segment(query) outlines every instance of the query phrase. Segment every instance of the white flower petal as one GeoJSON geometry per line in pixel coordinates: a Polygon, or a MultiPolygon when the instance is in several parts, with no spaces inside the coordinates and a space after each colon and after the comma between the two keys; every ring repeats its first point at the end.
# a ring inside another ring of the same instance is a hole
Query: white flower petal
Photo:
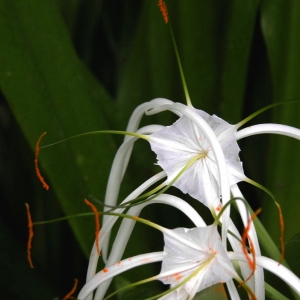
{"type": "MultiPolygon", "coordinates": [[[[163,171],[162,171],[149,179],[140,186],[129,195],[122,203],[123,204],[137,197],[152,185],[166,176],[165,172],[163,171]]],[[[103,243],[104,244],[107,237],[110,233],[110,231],[112,227],[115,223],[119,217],[107,216],[108,217],[100,232],[99,233],[99,241],[100,247],[103,247],[103,243]]],[[[99,257],[95,243],[94,243],[90,256],[90,257],[87,274],[87,280],[88,280],[94,275],[96,270],[99,257]]],[[[116,209],[115,212],[118,213],[122,213],[125,209],[116,209]]],[[[102,252],[102,258],[106,261],[107,259],[103,258],[104,254],[102,252]]]]}
{"type": "Polygon", "coordinates": [[[267,124],[261,124],[248,127],[238,131],[237,134],[237,140],[250,136],[260,134],[276,134],[288,136],[296,139],[300,140],[300,129],[285,125],[279,124],[274,124],[271,123],[267,124]]]}
{"type": "Polygon", "coordinates": [[[230,297],[230,299],[239,300],[240,298],[240,297],[238,293],[234,283],[233,280],[230,280],[226,282],[227,287],[230,297]]]}
{"type": "Polygon", "coordinates": [[[77,298],[79,300],[83,300],[90,295],[90,293],[94,291],[100,284],[113,277],[117,275],[135,267],[150,263],[161,261],[163,258],[163,252],[155,252],[153,253],[143,254],[131,258],[125,259],[119,262],[108,268],[103,269],[96,274],[88,281],[86,283],[81,290],[77,298]]]}
{"type": "Polygon", "coordinates": [[[184,288],[181,287],[175,290],[176,291],[171,292],[164,296],[158,299],[161,300],[185,300],[187,299],[189,295],[184,288]]]}
{"type": "MultiPolygon", "coordinates": [[[[279,266],[278,262],[271,259],[267,257],[261,256],[256,256],[256,264],[271,272],[276,275],[284,281],[290,286],[300,295],[300,279],[291,271],[281,264],[279,266]]],[[[229,252],[228,255],[231,260],[236,260],[247,261],[246,257],[242,254],[239,253],[229,252]]]]}
{"type": "MultiPolygon", "coordinates": [[[[128,137],[123,143],[118,150],[115,156],[112,166],[107,185],[105,197],[105,204],[108,205],[115,206],[118,198],[119,191],[124,174],[127,168],[131,152],[133,145],[137,138],[133,137],[128,137]]],[[[137,132],[143,134],[148,134],[156,131],[162,128],[158,125],[150,125],[139,129],[137,132]]],[[[107,237],[102,246],[103,250],[102,254],[105,261],[107,257],[107,255],[110,234],[108,234],[107,237]]],[[[103,227],[109,218],[104,215],[103,218],[103,227]]],[[[104,211],[106,211],[110,208],[104,206],[104,211]]]]}
{"type": "MultiPolygon", "coordinates": [[[[251,290],[253,290],[258,299],[264,299],[265,297],[264,277],[264,273],[263,268],[259,267],[257,267],[254,274],[255,288],[251,290]]],[[[255,227],[253,223],[254,222],[251,222],[250,227],[249,233],[248,233],[254,246],[255,251],[256,255],[260,256],[261,254],[259,243],[255,227]]],[[[250,219],[250,214],[245,204],[240,201],[236,201],[237,206],[241,216],[244,226],[245,228],[248,224],[248,220],[250,219]]],[[[232,195],[236,198],[240,198],[244,199],[244,197],[241,192],[237,185],[232,185],[231,188],[232,195]]],[[[241,252],[233,248],[235,252],[241,252]]],[[[251,283],[248,287],[252,288],[251,283]]],[[[245,279],[249,276],[244,276],[245,279]]]]}

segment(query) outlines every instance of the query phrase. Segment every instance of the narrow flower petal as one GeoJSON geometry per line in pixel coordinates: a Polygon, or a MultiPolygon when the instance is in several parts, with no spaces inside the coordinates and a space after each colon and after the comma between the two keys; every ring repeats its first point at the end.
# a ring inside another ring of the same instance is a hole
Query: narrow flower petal
{"type": "MultiPolygon", "coordinates": [[[[107,185],[105,197],[105,204],[113,206],[116,205],[117,200],[119,193],[120,186],[129,161],[130,155],[133,145],[137,138],[133,137],[127,137],[127,138],[118,150],[115,156],[112,166],[107,185]]],[[[146,126],[138,130],[137,132],[143,134],[147,134],[152,133],[162,128],[162,126],[156,125],[152,125],[150,126],[146,126]]],[[[102,250],[103,259],[106,260],[107,256],[109,240],[109,233],[107,239],[103,241],[102,250]]],[[[130,123],[130,129],[135,129],[136,124],[137,120],[135,120],[130,123]]],[[[103,227],[109,218],[108,216],[103,216],[103,227]]],[[[110,208],[104,207],[104,211],[106,211],[110,208]]],[[[148,106],[145,108],[149,108],[149,104],[148,106]]]]}
{"type": "MultiPolygon", "coordinates": [[[[300,279],[291,271],[284,266],[283,265],[279,265],[278,262],[271,259],[267,257],[261,256],[256,256],[256,264],[271,272],[280,278],[284,281],[291,287],[300,295],[300,279]]],[[[231,260],[235,260],[246,261],[246,257],[243,255],[239,253],[229,252],[228,255],[231,260]]]]}
{"type": "MultiPolygon", "coordinates": [[[[264,299],[265,297],[264,277],[263,268],[259,267],[257,267],[255,273],[254,272],[255,285],[255,289],[253,289],[254,292],[258,299],[264,299]]],[[[253,243],[256,255],[259,256],[261,255],[261,252],[257,235],[255,227],[253,223],[251,223],[249,233],[249,235],[253,243]]],[[[244,225],[245,227],[250,217],[250,214],[246,206],[240,201],[236,201],[237,206],[244,225]]],[[[236,184],[231,186],[231,192],[234,198],[240,198],[244,199],[244,197],[241,192],[237,185],[236,184]]],[[[249,284],[250,289],[251,288],[251,284],[249,284]]],[[[248,278],[244,276],[244,279],[248,278]]],[[[236,249],[235,252],[237,252],[236,249]]]]}
{"type": "Polygon", "coordinates": [[[248,127],[238,131],[236,135],[237,139],[237,140],[254,135],[261,134],[276,134],[288,136],[296,139],[300,140],[300,129],[285,125],[279,124],[274,124],[270,123],[272,124],[261,124],[248,127]]]}
{"type": "MultiPolygon", "coordinates": [[[[166,176],[165,172],[160,172],[146,181],[128,196],[122,203],[123,204],[137,197],[152,185],[166,176]]],[[[118,218],[116,217],[110,216],[106,216],[108,217],[104,225],[102,221],[102,228],[100,232],[99,233],[100,236],[99,243],[102,248],[102,258],[106,261],[108,260],[104,258],[104,250],[103,246],[106,240],[110,233],[110,231],[113,225],[114,225],[118,218]]],[[[99,257],[98,257],[95,243],[94,243],[90,256],[90,257],[87,274],[87,280],[89,280],[95,273],[97,266],[99,257]]],[[[118,213],[122,213],[125,209],[116,209],[115,212],[118,213]]],[[[107,251],[106,254],[107,256],[107,251]]]]}
{"type": "MultiPolygon", "coordinates": [[[[157,107],[161,107],[161,105],[169,104],[173,104],[174,102],[167,99],[161,98],[157,98],[150,101],[151,102],[146,102],[140,105],[136,108],[132,114],[128,123],[126,131],[132,132],[136,132],[138,130],[141,119],[144,114],[154,109],[157,107]]],[[[126,136],[125,135],[124,140],[125,141],[130,137],[126,136]]]]}
{"type": "Polygon", "coordinates": [[[240,297],[233,281],[234,280],[230,280],[226,282],[227,287],[230,297],[230,299],[239,300],[240,298],[240,297]]]}
{"type": "MultiPolygon", "coordinates": [[[[230,234],[228,234],[228,239],[232,248],[234,252],[241,253],[243,253],[243,246],[241,242],[242,238],[234,223],[230,220],[229,225],[229,231],[233,233],[236,237],[234,237],[230,234]],[[239,240],[236,239],[237,236],[239,240]]],[[[248,263],[243,262],[239,262],[239,265],[241,270],[242,276],[244,280],[248,278],[250,275],[252,271],[249,266],[248,263]]],[[[247,283],[247,284],[251,290],[255,291],[255,283],[256,283],[253,277],[251,277],[247,283]]]]}
{"type": "MultiPolygon", "coordinates": [[[[128,123],[126,131],[129,132],[135,132],[138,130],[140,122],[144,114],[146,114],[151,110],[161,106],[161,105],[172,104],[173,102],[167,99],[161,98],[157,98],[142,104],[137,107],[132,114],[128,123]]],[[[133,146],[133,144],[128,150],[126,155],[124,159],[124,165],[127,166],[128,162],[130,158],[133,146]]],[[[124,143],[131,137],[126,135],[124,138],[124,143]]],[[[126,168],[126,166],[123,170],[122,174],[124,174],[126,168]]]]}
{"type": "Polygon", "coordinates": [[[86,283],[81,290],[77,298],[79,300],[84,300],[92,292],[102,283],[111,278],[132,268],[150,263],[161,261],[163,258],[163,252],[155,252],[153,253],[143,254],[131,258],[125,259],[119,262],[108,268],[105,268],[96,274],[88,281],[86,283]]]}

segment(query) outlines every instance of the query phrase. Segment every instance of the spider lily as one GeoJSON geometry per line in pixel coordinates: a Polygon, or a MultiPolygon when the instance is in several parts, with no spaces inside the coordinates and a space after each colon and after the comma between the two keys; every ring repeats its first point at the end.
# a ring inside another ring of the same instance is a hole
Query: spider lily
{"type": "MultiPolygon", "coordinates": [[[[133,219],[149,225],[161,231],[164,236],[165,246],[163,252],[157,252],[140,255],[119,261],[113,265],[105,268],[91,277],[87,282],[78,295],[78,299],[83,300],[87,298],[98,286],[101,291],[103,283],[117,275],[128,270],[145,264],[162,261],[162,266],[160,274],[132,285],[132,286],[148,282],[152,280],[159,280],[165,284],[170,284],[170,289],[166,292],[158,295],[159,299],[193,299],[196,293],[214,284],[226,282],[232,299],[239,299],[237,291],[235,287],[232,283],[232,278],[236,280],[243,285],[252,298],[255,295],[239,276],[232,265],[231,261],[247,261],[244,255],[234,251],[228,252],[225,248],[218,233],[216,224],[203,227],[197,227],[192,229],[178,228],[171,230],[137,217],[130,217],[133,219]]],[[[285,267],[266,257],[256,255],[255,259],[256,265],[265,268],[279,277],[288,284],[300,295],[300,279],[285,267]]],[[[96,293],[95,299],[102,299],[104,295],[99,298],[96,293]]]]}
{"type": "MultiPolygon", "coordinates": [[[[161,194],[151,200],[130,208],[127,215],[134,216],[138,216],[143,208],[148,205],[155,203],[170,205],[180,210],[198,227],[205,227],[206,225],[199,214],[186,202],[181,199],[171,195],[161,194]]],[[[132,220],[124,219],[121,224],[108,259],[106,263],[105,269],[108,269],[121,259],[132,231],[135,224],[132,220]]],[[[263,284],[264,280],[264,276],[261,268],[257,268],[254,273],[254,278],[251,278],[248,282],[249,287],[262,299],[264,298],[264,288],[263,284]]],[[[234,224],[230,220],[229,225],[229,229],[234,236],[228,234],[228,238],[233,250],[237,253],[243,253],[241,242],[241,237],[234,224]]],[[[87,281],[91,279],[95,273],[98,259],[96,245],[94,245],[90,258],[89,266],[88,270],[87,281]]],[[[99,245],[101,246],[111,228],[116,220],[116,216],[108,216],[109,218],[105,225],[103,226],[99,235],[100,239],[99,245]]],[[[94,300],[102,299],[112,279],[108,279],[98,288],[94,300]]],[[[260,255],[260,250],[256,235],[255,228],[250,227],[250,237],[253,242],[253,252],[260,255]]],[[[240,262],[240,268],[244,278],[248,278],[252,271],[247,264],[240,262]]],[[[248,216],[247,211],[242,211],[242,215],[245,220],[246,225],[248,221],[248,216]]],[[[119,208],[115,211],[121,211],[119,208]]],[[[88,299],[92,299],[91,295],[88,299]]]]}
{"type": "MultiPolygon", "coordinates": [[[[142,104],[134,111],[127,127],[127,131],[133,131],[137,130],[141,118],[144,113],[151,114],[166,110],[169,110],[180,116],[184,116],[195,123],[194,128],[196,130],[201,131],[201,136],[206,140],[206,144],[213,156],[215,163],[211,165],[214,170],[209,170],[205,165],[205,175],[212,172],[217,179],[218,185],[215,179],[206,176],[202,176],[203,180],[207,180],[202,185],[207,187],[204,194],[209,199],[205,202],[213,212],[220,210],[220,196],[222,195],[223,206],[230,200],[230,190],[229,179],[223,150],[211,126],[205,121],[203,117],[197,114],[194,109],[178,103],[173,103],[172,101],[164,99],[155,99],[147,103],[142,104]]],[[[105,204],[110,205],[115,205],[116,203],[120,185],[127,166],[132,147],[132,143],[136,140],[131,137],[125,137],[123,145],[120,147],[113,164],[109,179],[106,193],[105,204]]],[[[157,132],[165,129],[156,125],[147,126],[148,134],[147,138],[151,145],[156,144],[167,145],[172,147],[175,143],[169,145],[167,140],[153,136],[157,132]]],[[[179,173],[184,164],[182,163],[177,165],[176,172],[172,172],[172,174],[168,174],[168,170],[165,170],[168,176],[168,180],[163,184],[166,185],[174,179],[179,173]]],[[[227,224],[229,217],[229,209],[224,215],[225,220],[222,235],[225,236],[227,231],[227,224]]],[[[204,154],[199,152],[195,154],[193,158],[196,162],[204,154]]],[[[108,243],[108,238],[103,247],[104,259],[106,258],[106,251],[108,243]]],[[[104,217],[103,223],[105,225],[107,217],[104,217]]],[[[181,177],[186,178],[186,171],[181,177]]],[[[142,128],[137,132],[141,133],[142,128]]],[[[184,163],[188,163],[185,159],[184,163]]],[[[188,173],[190,168],[187,168],[188,173]]]]}
{"type": "Polygon", "coordinates": [[[223,199],[223,194],[220,180],[221,170],[224,167],[222,163],[222,154],[216,153],[212,145],[217,141],[221,147],[225,161],[230,186],[242,181],[246,181],[261,187],[260,185],[254,182],[245,176],[239,156],[240,149],[237,143],[238,140],[250,136],[260,134],[276,134],[288,136],[293,138],[300,139],[300,130],[290,126],[279,124],[261,124],[252,126],[238,131],[238,128],[242,126],[248,121],[260,113],[275,105],[271,105],[260,110],[244,120],[235,125],[232,125],[214,115],[210,116],[205,112],[192,107],[177,103],[171,103],[158,106],[145,113],[151,115],[165,110],[169,110],[181,116],[173,125],[164,127],[150,135],[150,142],[152,150],[157,154],[158,163],[167,174],[170,181],[188,161],[196,157],[198,158],[173,185],[179,188],[183,193],[187,193],[207,206],[212,210],[219,210],[220,200],[220,195],[223,199]],[[204,120],[211,129],[210,131],[206,128],[201,126],[199,122],[200,119],[204,120]],[[210,139],[209,135],[214,135],[217,140],[210,139]],[[197,120],[196,115],[200,116],[197,120]]]}
{"type": "MultiPolygon", "coordinates": [[[[126,198],[123,203],[127,202],[138,196],[147,188],[167,175],[169,179],[162,185],[167,185],[178,173],[183,166],[194,157],[196,162],[184,172],[174,185],[180,187],[180,180],[190,181],[193,176],[200,179],[202,190],[199,191],[199,185],[194,184],[184,190],[205,203],[213,212],[217,212],[221,209],[220,195],[224,206],[229,199],[229,189],[233,190],[236,183],[242,179],[248,180],[243,174],[242,165],[238,156],[239,149],[236,141],[249,135],[264,133],[272,133],[283,134],[299,138],[299,129],[277,124],[265,124],[250,127],[237,132],[238,127],[243,124],[231,125],[215,116],[210,116],[205,113],[190,107],[164,99],[156,99],[138,106],[132,116],[126,130],[146,134],[153,150],[157,152],[159,163],[165,170],[152,178],[126,198]],[[138,130],[139,123],[144,113],[148,115],[158,113],[165,110],[169,110],[181,117],[174,125],[167,127],[156,125],[147,126],[138,130]],[[168,164],[167,157],[172,158],[170,168],[168,164]],[[162,162],[166,157],[166,165],[162,162]],[[178,154],[172,157],[172,153],[178,154]],[[201,160],[199,169],[197,166],[201,160]]],[[[133,144],[137,138],[126,136],[116,156],[109,179],[105,203],[115,206],[122,178],[126,170],[133,144]]],[[[105,216],[103,221],[102,238],[101,242],[103,249],[103,255],[108,267],[115,262],[111,257],[107,261],[107,248],[109,237],[109,232],[115,221],[109,216],[105,216]]],[[[95,271],[98,257],[95,253],[95,246],[91,258],[87,280],[91,279],[95,271]]],[[[229,211],[223,220],[222,235],[222,241],[226,241],[227,228],[230,222],[229,211]]],[[[260,254],[259,247],[254,227],[249,231],[255,244],[255,253],[260,254]]],[[[249,216],[248,211],[239,206],[245,225],[249,216]]],[[[123,250],[113,250],[125,248],[125,241],[120,248],[113,247],[112,252],[117,251],[119,256],[123,250]]],[[[118,239],[125,240],[120,238],[126,232],[122,229],[118,239]]],[[[258,281],[263,282],[263,274],[261,274],[258,281]]],[[[117,212],[123,212],[119,208],[117,212]]],[[[130,230],[126,236],[130,235],[130,230]]]]}
{"type": "Polygon", "coordinates": [[[217,231],[216,225],[205,227],[197,227],[191,230],[183,228],[179,228],[172,230],[167,229],[150,222],[146,221],[144,222],[160,230],[164,234],[165,244],[164,251],[137,256],[120,262],[104,269],[92,277],[83,288],[78,296],[78,299],[84,299],[99,285],[114,276],[136,266],[158,261],[162,261],[162,268],[160,274],[149,279],[148,281],[153,280],[159,280],[166,284],[170,284],[174,288],[174,292],[183,295],[185,300],[188,295],[190,300],[199,291],[216,283],[225,282],[234,277],[242,281],[235,271],[222,244],[221,239],[217,231]]]}
{"type": "MultiPolygon", "coordinates": [[[[195,121],[186,114],[181,117],[172,125],[151,134],[150,142],[152,150],[157,154],[158,163],[167,174],[170,180],[175,177],[180,169],[188,163],[193,157],[198,158],[173,185],[180,189],[183,193],[187,193],[194,198],[200,201],[212,210],[220,210],[220,178],[217,160],[210,142],[207,136],[214,134],[221,147],[225,159],[226,165],[225,169],[235,169],[237,173],[243,174],[242,164],[238,154],[240,150],[236,142],[234,126],[229,124],[216,116],[211,116],[203,111],[189,108],[189,110],[203,119],[212,130],[206,133],[195,121]],[[222,133],[227,132],[227,134],[222,133]]],[[[232,175],[228,177],[230,185],[237,183],[241,180],[232,175]]]]}

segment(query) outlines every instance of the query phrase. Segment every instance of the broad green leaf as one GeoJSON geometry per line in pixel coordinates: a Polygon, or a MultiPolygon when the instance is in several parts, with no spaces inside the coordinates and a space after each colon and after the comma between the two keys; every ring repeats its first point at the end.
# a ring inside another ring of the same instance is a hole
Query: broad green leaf
{"type": "MultiPolygon", "coordinates": [[[[41,143],[45,145],[79,133],[95,130],[107,129],[105,111],[102,106],[111,104],[111,100],[103,88],[91,81],[91,76],[76,55],[67,31],[57,7],[52,1],[29,1],[2,1],[0,5],[1,22],[1,88],[13,111],[15,116],[31,146],[33,149],[38,137],[46,130],[48,134],[41,143]]],[[[72,214],[88,210],[83,203],[84,198],[91,194],[101,199],[104,194],[107,176],[112,160],[112,152],[115,148],[112,139],[107,136],[95,136],[64,143],[56,147],[41,150],[40,159],[42,170],[52,189],[54,189],[66,214],[72,214]]],[[[72,227],[86,254],[90,251],[93,239],[94,225],[92,219],[71,221],[72,227]],[[86,234],[91,231],[91,235],[86,234]]]]}
{"type": "Polygon", "coordinates": [[[285,253],[286,259],[290,262],[291,268],[295,273],[298,276],[300,276],[300,259],[299,255],[300,251],[300,233],[299,233],[296,235],[291,239],[287,242],[285,244],[285,253]]]}
{"type": "MultiPolygon", "coordinates": [[[[261,24],[264,38],[267,48],[271,70],[274,100],[279,101],[283,101],[298,98],[300,97],[300,88],[299,84],[300,76],[299,70],[300,66],[299,54],[300,40],[299,34],[300,26],[300,8],[297,1],[269,1],[267,0],[262,2],[261,15],[261,24]]],[[[299,232],[300,226],[298,219],[298,212],[300,208],[299,196],[300,194],[300,187],[297,183],[298,174],[300,166],[299,152],[300,146],[299,141],[293,140],[289,138],[274,136],[268,149],[268,154],[265,166],[268,172],[268,187],[274,194],[282,208],[285,222],[285,240],[289,240],[294,235],[299,232]]],[[[273,122],[285,124],[300,128],[299,114],[300,106],[297,104],[287,104],[275,110],[273,117],[273,122]]],[[[268,201],[264,201],[263,205],[264,211],[263,216],[265,225],[272,235],[278,237],[279,227],[277,208],[268,201]]]]}
{"type": "Polygon", "coordinates": [[[24,259],[25,249],[23,249],[21,242],[17,240],[12,236],[10,231],[4,224],[2,220],[0,220],[0,226],[1,230],[0,239],[2,247],[0,258],[1,267],[0,274],[1,279],[0,286],[1,291],[4,297],[8,299],[31,299],[36,300],[40,299],[40,295],[48,295],[48,297],[52,297],[57,296],[57,290],[54,289],[54,284],[48,279],[52,278],[40,270],[29,269],[27,261],[24,259]]]}
{"type": "Polygon", "coordinates": [[[202,300],[217,299],[221,300],[224,299],[228,299],[225,289],[223,284],[217,284],[205,289],[197,294],[196,295],[194,298],[196,300],[200,299],[202,300]]]}
{"type": "Polygon", "coordinates": [[[221,55],[219,64],[222,66],[220,68],[219,81],[220,92],[219,97],[221,116],[230,123],[236,123],[243,118],[243,111],[244,101],[248,99],[247,90],[251,50],[252,49],[253,37],[255,33],[255,24],[260,1],[251,1],[246,3],[238,1],[232,1],[224,10],[226,13],[224,17],[224,26],[222,26],[222,35],[218,40],[220,39],[218,50],[221,55]]]}

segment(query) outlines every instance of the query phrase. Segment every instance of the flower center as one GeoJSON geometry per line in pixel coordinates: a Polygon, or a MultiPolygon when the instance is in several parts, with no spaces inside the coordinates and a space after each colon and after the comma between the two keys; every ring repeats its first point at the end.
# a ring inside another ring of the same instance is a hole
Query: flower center
{"type": "Polygon", "coordinates": [[[202,159],[206,157],[208,153],[208,151],[201,150],[203,151],[200,151],[198,155],[199,159],[202,159]]]}

